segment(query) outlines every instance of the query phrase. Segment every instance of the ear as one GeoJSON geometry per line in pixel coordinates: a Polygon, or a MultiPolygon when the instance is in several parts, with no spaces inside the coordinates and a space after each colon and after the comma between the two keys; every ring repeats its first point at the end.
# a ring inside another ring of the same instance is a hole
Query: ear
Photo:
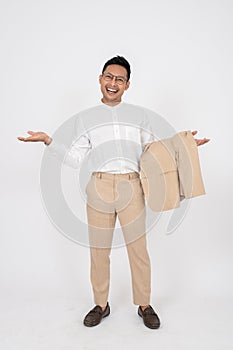
{"type": "Polygon", "coordinates": [[[100,85],[103,77],[103,75],[99,75],[99,81],[100,85]]]}
{"type": "Polygon", "coordinates": [[[130,85],[130,81],[128,81],[125,86],[125,90],[127,90],[128,89],[130,85]]]}

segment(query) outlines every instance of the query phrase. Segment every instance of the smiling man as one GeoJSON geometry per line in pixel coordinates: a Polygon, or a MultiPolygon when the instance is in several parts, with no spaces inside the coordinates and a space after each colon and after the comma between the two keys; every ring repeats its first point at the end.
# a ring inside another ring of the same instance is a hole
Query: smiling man
{"type": "MultiPolygon", "coordinates": [[[[95,305],[87,314],[84,319],[84,325],[90,327],[98,325],[102,319],[110,314],[110,307],[108,301],[110,278],[110,256],[113,234],[117,216],[121,226],[126,246],[130,265],[132,281],[133,303],[138,306],[138,315],[143,318],[144,325],[154,330],[160,326],[160,319],[150,303],[151,293],[151,272],[150,259],[147,251],[145,201],[139,174],[140,172],[139,163],[140,157],[146,145],[154,140],[154,137],[145,110],[141,107],[122,102],[123,93],[130,87],[130,66],[127,60],[121,56],[116,56],[107,61],[104,65],[99,80],[102,96],[101,103],[85,112],[78,113],[75,132],[78,136],[67,153],[66,162],[76,168],[80,167],[84,159],[88,156],[91,177],[86,187],[87,200],[86,205],[88,224],[88,230],[90,246],[91,268],[90,273],[95,305]]],[[[30,137],[18,137],[19,140],[26,142],[43,141],[50,151],[59,156],[60,149],[55,140],[45,133],[29,131],[30,137]]],[[[208,139],[196,140],[198,146],[210,141],[208,139]]]]}
{"type": "Polygon", "coordinates": [[[121,98],[124,92],[129,88],[130,82],[129,83],[130,75],[130,67],[127,61],[126,61],[121,58],[121,61],[124,66],[119,66],[119,60],[114,59],[110,60],[110,64],[108,62],[104,65],[102,73],[99,78],[100,85],[101,87],[101,91],[103,95],[102,102],[108,104],[112,106],[117,104],[121,102],[121,98]],[[112,62],[118,62],[118,64],[111,63],[112,62]]]}

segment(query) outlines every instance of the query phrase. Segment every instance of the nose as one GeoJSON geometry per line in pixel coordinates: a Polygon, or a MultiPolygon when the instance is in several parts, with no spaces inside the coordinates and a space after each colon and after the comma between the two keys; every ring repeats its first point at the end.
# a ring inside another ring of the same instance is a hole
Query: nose
{"type": "Polygon", "coordinates": [[[113,76],[111,80],[111,83],[115,85],[116,81],[116,78],[118,77],[113,76]]]}

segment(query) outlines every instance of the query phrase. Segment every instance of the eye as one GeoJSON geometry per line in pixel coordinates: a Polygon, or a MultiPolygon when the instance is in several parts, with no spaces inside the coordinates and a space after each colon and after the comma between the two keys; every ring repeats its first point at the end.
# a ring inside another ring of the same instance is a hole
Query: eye
{"type": "Polygon", "coordinates": [[[119,84],[123,84],[124,83],[124,79],[120,77],[119,77],[116,79],[119,84]]]}
{"type": "Polygon", "coordinates": [[[107,80],[112,80],[112,76],[110,74],[106,74],[105,77],[107,80]]]}

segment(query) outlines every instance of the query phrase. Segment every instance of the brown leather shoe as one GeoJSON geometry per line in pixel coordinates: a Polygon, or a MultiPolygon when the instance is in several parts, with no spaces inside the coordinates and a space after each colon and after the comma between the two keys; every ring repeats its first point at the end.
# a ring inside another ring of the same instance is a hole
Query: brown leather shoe
{"type": "Polygon", "coordinates": [[[150,305],[143,311],[141,308],[141,306],[138,307],[138,315],[143,318],[143,321],[146,327],[153,329],[156,329],[160,327],[160,320],[158,316],[155,312],[151,305],[150,305]]]}
{"type": "Polygon", "coordinates": [[[104,311],[102,311],[102,307],[98,305],[97,305],[92,309],[91,309],[85,317],[83,322],[85,326],[90,327],[98,325],[104,317],[108,316],[110,313],[110,307],[108,303],[104,311]]]}

